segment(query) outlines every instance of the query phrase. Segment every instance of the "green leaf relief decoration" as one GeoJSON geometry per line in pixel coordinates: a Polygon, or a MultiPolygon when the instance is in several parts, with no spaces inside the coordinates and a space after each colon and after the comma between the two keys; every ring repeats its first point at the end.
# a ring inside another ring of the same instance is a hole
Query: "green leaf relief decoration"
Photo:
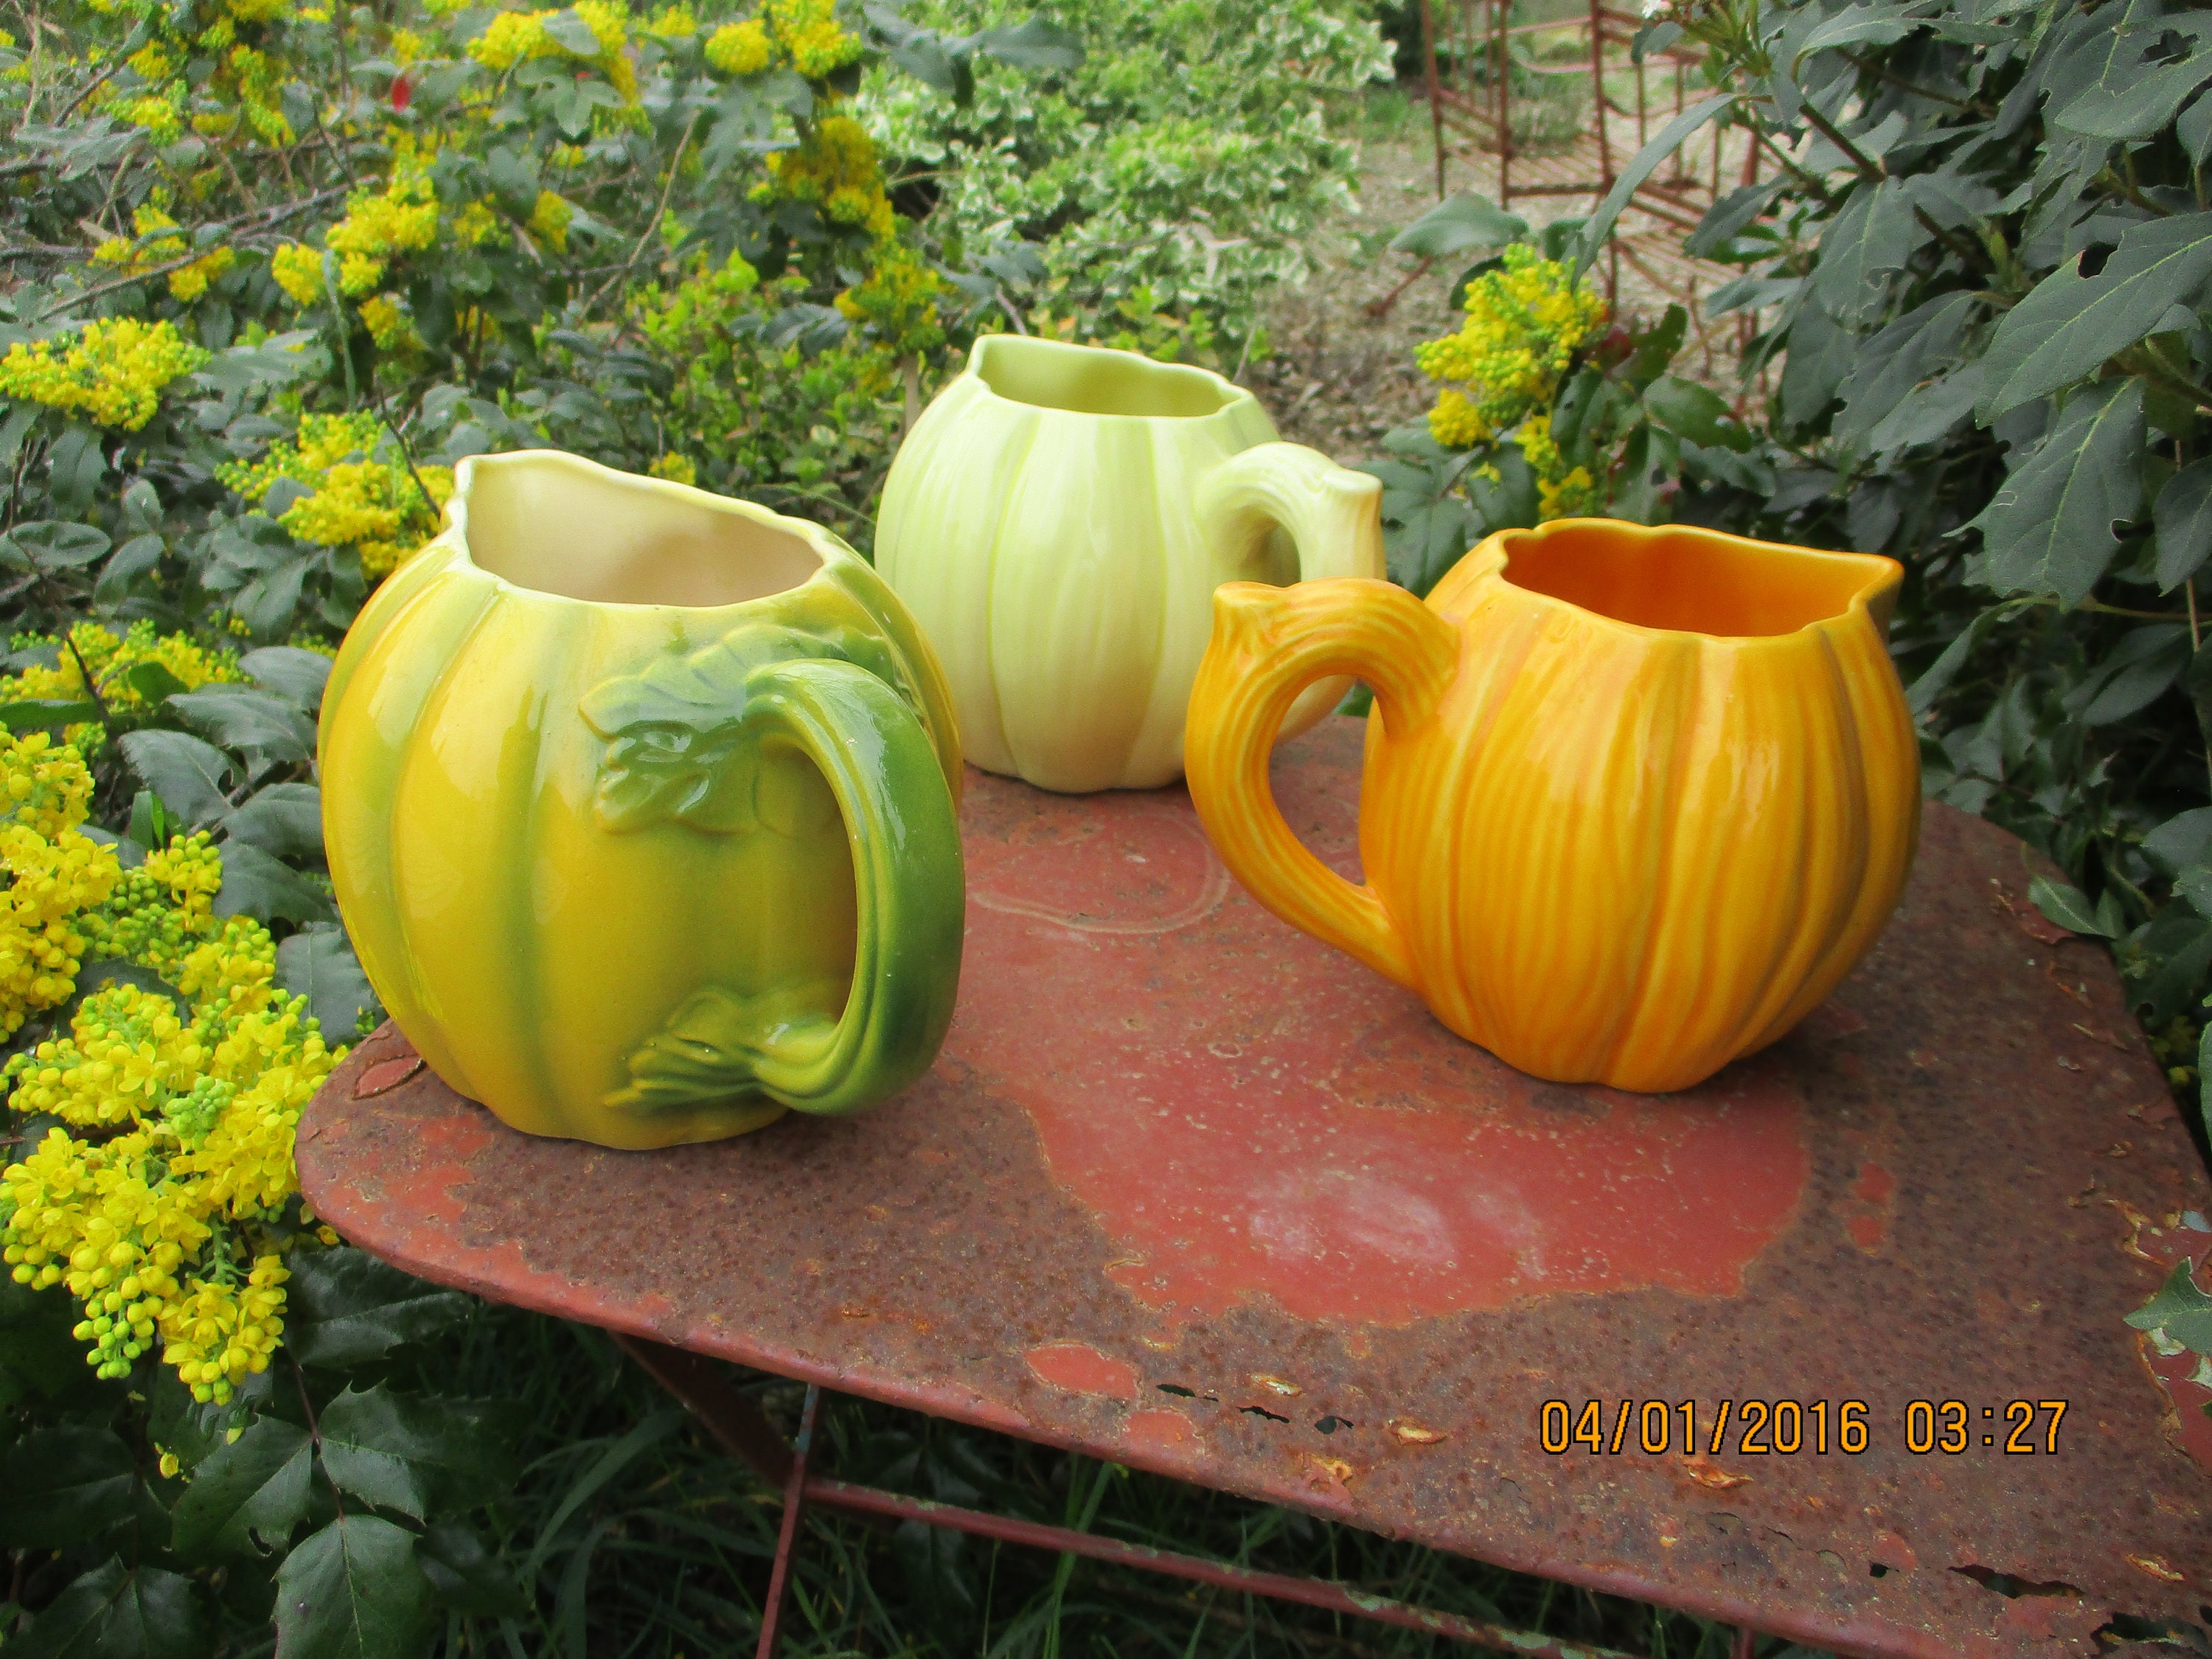
{"type": "Polygon", "coordinates": [[[704,987],[682,1005],[659,1031],[648,1038],[629,1055],[629,1084],[605,1097],[606,1105],[646,1115],[731,1099],[757,1091],[758,1065],[771,1051],[786,1061],[827,1048],[836,1033],[836,1010],[848,988],[842,983],[808,982],[781,986],[749,997],[714,986],[704,987]]]}
{"type": "Polygon", "coordinates": [[[794,659],[833,659],[853,663],[890,685],[924,719],[921,697],[903,656],[883,637],[861,602],[843,589],[808,584],[763,606],[766,615],[732,630],[719,641],[690,655],[661,658],[635,675],[618,677],[593,688],[580,702],[581,716],[608,746],[599,765],[594,808],[602,827],[620,833],[672,822],[713,835],[747,832],[762,823],[755,802],[759,766],[758,735],[748,730],[746,679],[759,666],[794,659]]]}

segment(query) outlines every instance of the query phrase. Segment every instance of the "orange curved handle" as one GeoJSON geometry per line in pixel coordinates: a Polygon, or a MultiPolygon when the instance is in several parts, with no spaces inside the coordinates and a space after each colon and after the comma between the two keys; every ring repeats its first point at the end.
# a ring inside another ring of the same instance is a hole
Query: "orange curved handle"
{"type": "Polygon", "coordinates": [[[1373,687],[1386,731],[1403,738],[1431,716],[1458,668],[1460,629],[1398,586],[1372,579],[1332,579],[1278,588],[1251,582],[1224,583],[1213,593],[1214,628],[1192,693],[1186,732],[1186,775],[1201,824],[1229,870],[1264,907],[1294,926],[1353,956],[1401,985],[1416,986],[1415,970],[1407,946],[1375,889],[1342,879],[1297,840],[1272,796],[1267,759],[1285,717],[1304,687],[1326,675],[1355,675],[1373,687]]]}

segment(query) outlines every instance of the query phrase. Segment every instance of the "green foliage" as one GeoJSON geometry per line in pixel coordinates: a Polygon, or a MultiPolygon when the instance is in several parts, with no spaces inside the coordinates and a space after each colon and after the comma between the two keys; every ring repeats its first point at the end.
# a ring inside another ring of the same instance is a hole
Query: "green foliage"
{"type": "MultiPolygon", "coordinates": [[[[1034,9],[1061,24],[1087,51],[1080,67],[980,65],[969,98],[872,75],[862,101],[887,153],[900,156],[936,198],[929,227],[978,278],[978,298],[1022,310],[1031,330],[1109,339],[1120,305],[1194,322],[1200,313],[1226,338],[1230,361],[1250,350],[1259,297],[1272,283],[1302,279],[1310,270],[1302,240],[1323,212],[1345,198],[1353,173],[1354,148],[1329,131],[1326,113],[1389,72],[1389,52],[1366,7],[1343,0],[1062,0],[1034,9]],[[1024,243],[1036,246],[1042,265],[1027,271],[1013,262],[1024,243]]],[[[1028,9],[1020,0],[925,0],[910,15],[945,32],[1002,29],[1028,9]]]]}

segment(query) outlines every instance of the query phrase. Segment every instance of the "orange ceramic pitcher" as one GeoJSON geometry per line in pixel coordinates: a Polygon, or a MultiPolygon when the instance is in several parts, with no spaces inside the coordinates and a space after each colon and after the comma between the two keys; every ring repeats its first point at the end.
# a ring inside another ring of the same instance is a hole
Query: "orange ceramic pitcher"
{"type": "Polygon", "coordinates": [[[1916,735],[1884,639],[1902,568],[1888,558],[1773,545],[1696,529],[1568,520],[1489,537],[1421,601],[1382,581],[1341,578],[1279,588],[1239,581],[1216,590],[1212,635],[1194,690],[1185,742],[1189,787],[1205,829],[1231,871],[1271,911],[1419,993],[1443,1024],[1534,1075],[1653,1092],[1686,1087],[1778,1038],[1820,1002],[1874,942],[1898,902],[1917,842],[1920,791],[1916,735]],[[1310,681],[1357,674],[1376,693],[1366,740],[1359,833],[1365,885],[1342,880],[1299,843],[1275,806],[1267,781],[1270,745],[1285,710],[1310,681]]]}

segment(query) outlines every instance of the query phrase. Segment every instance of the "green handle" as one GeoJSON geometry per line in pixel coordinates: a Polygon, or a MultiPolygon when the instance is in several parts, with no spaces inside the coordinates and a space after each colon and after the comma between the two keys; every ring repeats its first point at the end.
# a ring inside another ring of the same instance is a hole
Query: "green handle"
{"type": "Polygon", "coordinates": [[[930,1066],[948,1029],[956,998],[964,929],[964,873],[956,813],[935,748],[911,708],[878,678],[849,662],[809,658],[763,665],[746,676],[746,719],[767,742],[782,737],[807,756],[830,785],[843,820],[856,880],[858,923],[853,984],[843,1012],[834,1024],[814,1014],[774,1023],[750,1042],[758,1086],[772,1098],[797,1110],[830,1115],[863,1111],[918,1079],[930,1066]]]}

